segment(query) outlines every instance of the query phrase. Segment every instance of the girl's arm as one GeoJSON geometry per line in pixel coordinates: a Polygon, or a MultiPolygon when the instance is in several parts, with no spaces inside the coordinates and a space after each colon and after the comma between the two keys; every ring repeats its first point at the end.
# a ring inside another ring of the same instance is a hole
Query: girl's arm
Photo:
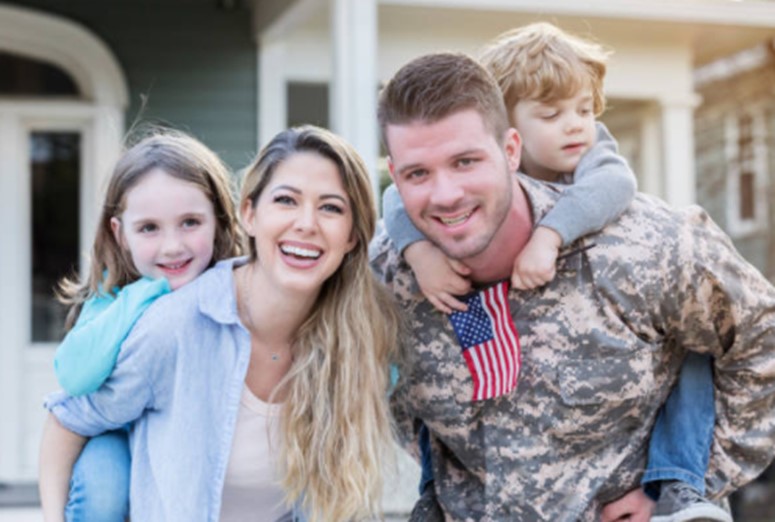
{"type": "Polygon", "coordinates": [[[390,184],[385,190],[383,194],[383,217],[386,231],[398,250],[403,253],[407,247],[416,242],[426,240],[424,236],[413,224],[405,210],[402,200],[394,184],[390,184]]]}
{"type": "Polygon", "coordinates": [[[80,454],[87,439],[63,427],[52,414],[49,414],[44,426],[39,459],[39,487],[43,517],[45,522],[64,522],[64,513],[69,493],[69,486],[73,467],[80,454]]]}
{"type": "Polygon", "coordinates": [[[54,362],[55,372],[62,388],[70,395],[77,396],[96,391],[105,381],[113,370],[120,347],[137,320],[151,303],[160,296],[170,291],[168,282],[164,279],[153,280],[141,279],[123,287],[115,298],[102,295],[90,299],[86,302],[77,322],[57,349],[54,362]]]}
{"type": "Polygon", "coordinates": [[[597,141],[594,147],[586,153],[579,163],[574,174],[573,184],[566,189],[551,211],[542,218],[538,225],[549,228],[558,233],[564,247],[586,234],[599,231],[620,216],[629,206],[636,193],[637,185],[635,176],[624,158],[618,154],[618,147],[616,142],[603,124],[597,122],[597,141]]]}

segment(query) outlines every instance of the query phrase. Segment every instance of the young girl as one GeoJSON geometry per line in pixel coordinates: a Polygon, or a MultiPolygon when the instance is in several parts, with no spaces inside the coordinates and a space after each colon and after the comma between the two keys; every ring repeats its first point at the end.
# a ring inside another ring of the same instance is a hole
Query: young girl
{"type": "MultiPolygon", "coordinates": [[[[239,213],[249,238],[250,257],[224,260],[183,288],[157,300],[137,322],[122,345],[115,368],[103,387],[83,398],[53,394],[45,404],[51,413],[43,440],[42,472],[53,473],[75,459],[66,443],[131,422],[132,467],[130,493],[131,519],[146,522],[227,522],[254,519],[283,522],[303,512],[313,520],[360,520],[378,514],[384,465],[392,447],[392,428],[387,404],[388,362],[397,342],[398,316],[387,293],[373,278],[367,262],[367,247],[376,225],[375,206],[366,167],[349,144],[326,130],[307,126],[282,132],[268,144],[245,173],[239,213]]],[[[160,263],[154,256],[153,263],[176,271],[186,259],[160,263]]]]}
{"type": "MultiPolygon", "coordinates": [[[[65,391],[75,396],[97,391],[113,371],[121,344],[138,318],[156,298],[189,283],[216,261],[239,254],[241,236],[235,215],[229,173],[217,156],[200,142],[184,134],[167,131],[144,139],[123,154],[112,173],[102,210],[93,249],[89,275],[85,281],[65,280],[61,288],[62,299],[72,306],[67,320],[69,332],[55,354],[55,369],[58,380],[65,391]]],[[[130,456],[126,429],[121,429],[92,438],[85,446],[74,467],[49,474],[42,471],[40,486],[44,515],[47,520],[88,521],[124,521],[128,514],[130,456]],[[64,478],[72,476],[68,493],[64,478]]],[[[47,462],[45,452],[59,449],[44,446],[41,463],[47,462]]]]}

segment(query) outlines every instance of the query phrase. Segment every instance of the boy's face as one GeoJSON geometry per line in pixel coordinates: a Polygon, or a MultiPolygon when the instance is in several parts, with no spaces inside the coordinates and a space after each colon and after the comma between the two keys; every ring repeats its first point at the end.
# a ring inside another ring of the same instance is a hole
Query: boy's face
{"type": "Polygon", "coordinates": [[[592,90],[588,87],[582,89],[575,95],[569,98],[546,103],[533,100],[524,100],[517,103],[512,114],[523,143],[522,160],[522,171],[533,177],[555,182],[560,174],[573,172],[584,154],[594,145],[596,137],[592,90]]]}

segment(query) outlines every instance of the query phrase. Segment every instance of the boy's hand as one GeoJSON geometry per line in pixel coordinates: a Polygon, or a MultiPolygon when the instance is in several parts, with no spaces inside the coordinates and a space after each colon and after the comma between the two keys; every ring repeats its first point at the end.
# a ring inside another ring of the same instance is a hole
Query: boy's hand
{"type": "Polygon", "coordinates": [[[642,488],[637,488],[624,495],[624,496],[606,505],[601,514],[601,522],[648,522],[651,518],[655,503],[643,492],[642,488]]]}
{"type": "Polygon", "coordinates": [[[540,225],[533,233],[530,239],[516,259],[511,279],[513,287],[522,290],[533,289],[544,285],[554,278],[556,271],[556,262],[562,241],[561,237],[555,230],[540,225]]]}
{"type": "Polygon", "coordinates": [[[404,257],[412,269],[422,292],[435,308],[446,314],[452,313],[453,310],[466,311],[468,306],[453,296],[467,294],[472,287],[467,277],[471,270],[460,262],[448,258],[434,245],[428,241],[418,241],[407,247],[404,251],[404,257]]]}

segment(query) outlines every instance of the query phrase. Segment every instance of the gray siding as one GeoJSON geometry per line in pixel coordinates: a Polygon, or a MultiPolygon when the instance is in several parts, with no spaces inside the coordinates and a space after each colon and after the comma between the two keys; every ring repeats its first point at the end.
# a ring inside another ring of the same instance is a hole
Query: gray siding
{"type": "Polygon", "coordinates": [[[140,116],[139,120],[167,124],[191,133],[201,139],[217,152],[235,169],[246,165],[255,153],[257,142],[257,51],[251,33],[251,13],[246,7],[228,11],[218,9],[216,0],[112,0],[108,2],[97,0],[23,0],[7,2],[66,17],[83,25],[103,40],[111,49],[123,68],[129,85],[131,104],[127,113],[127,126],[140,116]],[[140,115],[141,97],[147,97],[146,109],[140,115]]]}

